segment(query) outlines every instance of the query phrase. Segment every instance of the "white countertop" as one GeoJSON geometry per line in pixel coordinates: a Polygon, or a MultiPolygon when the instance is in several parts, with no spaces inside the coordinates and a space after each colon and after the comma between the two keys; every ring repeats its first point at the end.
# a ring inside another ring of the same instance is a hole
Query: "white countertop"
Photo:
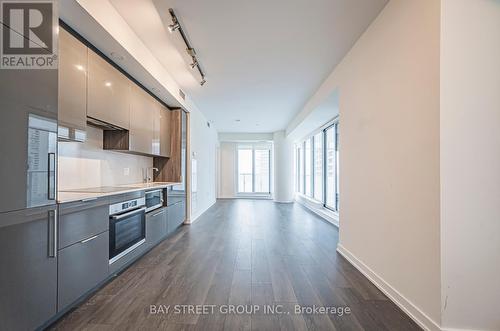
{"type": "Polygon", "coordinates": [[[165,188],[169,186],[181,184],[177,182],[152,182],[150,183],[142,183],[132,184],[116,185],[116,187],[124,186],[123,192],[121,190],[110,192],[76,192],[76,190],[64,191],[59,191],[57,197],[57,203],[65,203],[97,198],[115,195],[158,188],[165,188]]]}

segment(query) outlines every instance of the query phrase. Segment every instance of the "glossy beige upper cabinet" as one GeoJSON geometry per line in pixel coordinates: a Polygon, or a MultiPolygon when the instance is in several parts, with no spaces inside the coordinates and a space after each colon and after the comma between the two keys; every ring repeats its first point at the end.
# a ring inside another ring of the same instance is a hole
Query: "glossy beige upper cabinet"
{"type": "Polygon", "coordinates": [[[152,154],[160,156],[161,148],[160,134],[161,132],[161,116],[162,108],[160,103],[155,100],[156,99],[150,98],[152,99],[153,107],[153,131],[152,150],[152,154]]]}
{"type": "Polygon", "coordinates": [[[168,157],[170,156],[170,140],[169,115],[170,111],[165,107],[157,101],[153,99],[154,103],[154,110],[155,108],[153,127],[153,155],[168,157]]]}
{"type": "Polygon", "coordinates": [[[133,84],[131,88],[130,109],[129,149],[129,151],[146,154],[153,154],[154,125],[156,110],[153,98],[137,85],[133,84]]]}
{"type": "Polygon", "coordinates": [[[65,30],[61,28],[59,31],[59,68],[58,72],[59,78],[58,99],[59,115],[59,137],[63,139],[76,140],[84,140],[85,138],[87,103],[87,71],[88,67],[87,54],[87,47],[65,30]]]}
{"type": "Polygon", "coordinates": [[[129,111],[130,97],[129,99],[131,82],[124,75],[94,52],[88,49],[88,62],[89,66],[88,79],[88,95],[87,116],[119,127],[125,129],[129,129],[130,118],[129,111]]]}
{"type": "Polygon", "coordinates": [[[170,118],[170,110],[161,105],[160,106],[159,114],[160,122],[160,131],[159,135],[160,147],[160,151],[159,155],[165,157],[170,157],[171,151],[171,141],[170,118]]]}

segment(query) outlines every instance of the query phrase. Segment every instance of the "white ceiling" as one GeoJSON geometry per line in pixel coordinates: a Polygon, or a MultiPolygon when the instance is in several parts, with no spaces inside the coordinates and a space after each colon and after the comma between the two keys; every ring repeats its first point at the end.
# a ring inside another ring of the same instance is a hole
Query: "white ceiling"
{"type": "Polygon", "coordinates": [[[326,78],[384,6],[388,0],[187,0],[110,0],[115,8],[159,61],[163,64],[186,93],[220,132],[271,132],[284,129],[326,78]],[[170,34],[164,26],[171,24],[168,11],[171,6],[174,10],[198,55],[199,60],[206,74],[207,82],[202,88],[185,61],[178,33],[170,34]]]}

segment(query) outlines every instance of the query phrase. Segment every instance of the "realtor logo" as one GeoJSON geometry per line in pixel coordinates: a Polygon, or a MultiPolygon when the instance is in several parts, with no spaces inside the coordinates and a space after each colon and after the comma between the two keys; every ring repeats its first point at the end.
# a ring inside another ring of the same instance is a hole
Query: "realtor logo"
{"type": "Polygon", "coordinates": [[[0,0],[1,10],[0,15],[2,32],[1,33],[1,57],[0,68],[5,69],[53,69],[57,68],[57,60],[56,51],[57,37],[56,32],[57,20],[54,1],[24,1],[0,0]]]}

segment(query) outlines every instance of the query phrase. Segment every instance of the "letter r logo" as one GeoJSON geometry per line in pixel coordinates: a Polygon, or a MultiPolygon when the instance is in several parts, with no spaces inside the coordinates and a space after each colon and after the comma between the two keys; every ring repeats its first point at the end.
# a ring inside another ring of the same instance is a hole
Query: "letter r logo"
{"type": "Polygon", "coordinates": [[[47,54],[53,52],[53,3],[50,1],[29,2],[19,1],[11,1],[3,0],[1,4],[2,13],[1,17],[3,25],[2,40],[2,48],[3,54],[47,54]]]}

